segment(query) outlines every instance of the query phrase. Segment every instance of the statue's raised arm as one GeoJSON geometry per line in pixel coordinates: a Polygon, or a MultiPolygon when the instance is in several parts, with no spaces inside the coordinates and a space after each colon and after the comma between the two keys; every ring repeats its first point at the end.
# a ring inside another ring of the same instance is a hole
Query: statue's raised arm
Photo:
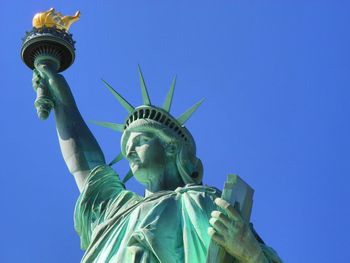
{"type": "Polygon", "coordinates": [[[95,138],[84,121],[78,109],[69,86],[63,76],[55,71],[49,60],[41,60],[33,71],[33,86],[36,91],[39,88],[52,100],[58,137],[61,150],[63,157],[70,172],[74,176],[79,189],[81,190],[86,179],[92,169],[97,166],[105,163],[104,156],[95,138]]]}
{"type": "Polygon", "coordinates": [[[58,74],[66,69],[73,63],[75,56],[74,42],[71,34],[67,32],[72,23],[78,20],[80,15],[79,11],[73,16],[64,16],[52,8],[50,10],[36,14],[33,19],[33,27],[32,31],[28,32],[23,40],[23,44],[21,54],[23,60],[33,71],[33,86],[38,95],[35,104],[40,119],[46,119],[52,108],[54,111],[56,124],[61,150],[65,161],[69,170],[74,176],[79,189],[82,190],[85,180],[93,168],[97,166],[105,163],[104,156],[96,140],[85,123],[78,109],[68,84],[62,75],[58,74]]]}

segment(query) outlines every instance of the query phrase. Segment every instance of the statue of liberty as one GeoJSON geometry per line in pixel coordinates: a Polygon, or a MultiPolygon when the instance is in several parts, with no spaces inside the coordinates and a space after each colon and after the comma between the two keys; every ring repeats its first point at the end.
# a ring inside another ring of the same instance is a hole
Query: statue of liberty
{"type": "Polygon", "coordinates": [[[143,102],[142,106],[134,107],[106,82],[106,86],[127,111],[126,121],[122,124],[103,122],[96,122],[96,124],[121,132],[121,152],[110,164],[106,163],[104,155],[98,143],[81,116],[69,86],[64,77],[57,73],[57,62],[44,54],[37,57],[34,63],[33,83],[34,89],[44,94],[53,108],[60,147],[66,164],[80,191],[80,196],[76,205],[74,218],[75,228],[81,239],[81,247],[86,251],[81,262],[130,262],[169,263],[176,262],[197,263],[206,262],[210,243],[214,242],[233,258],[233,262],[282,262],[274,250],[266,245],[248,222],[243,219],[238,209],[221,198],[221,193],[218,189],[202,185],[203,171],[202,163],[196,155],[196,145],[191,133],[183,126],[201,103],[200,101],[178,118],[171,116],[170,111],[175,84],[174,80],[162,107],[152,105],[141,70],[139,70],[143,102]],[[123,158],[129,162],[130,171],[123,181],[110,166],[123,158]],[[141,196],[126,189],[124,183],[132,176],[145,187],[145,195],[141,196]]]}

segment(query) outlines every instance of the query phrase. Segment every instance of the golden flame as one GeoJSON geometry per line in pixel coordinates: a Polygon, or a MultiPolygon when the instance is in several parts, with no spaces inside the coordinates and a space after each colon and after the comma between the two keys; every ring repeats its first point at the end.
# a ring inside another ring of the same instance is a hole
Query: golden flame
{"type": "Polygon", "coordinates": [[[69,28],[70,28],[71,24],[75,22],[79,19],[80,15],[80,11],[77,11],[75,15],[73,16],[63,16],[60,12],[56,12],[54,8],[52,8],[47,11],[39,13],[38,13],[33,17],[33,21],[32,23],[34,28],[51,27],[56,26],[57,28],[66,30],[67,32],[69,28]]]}

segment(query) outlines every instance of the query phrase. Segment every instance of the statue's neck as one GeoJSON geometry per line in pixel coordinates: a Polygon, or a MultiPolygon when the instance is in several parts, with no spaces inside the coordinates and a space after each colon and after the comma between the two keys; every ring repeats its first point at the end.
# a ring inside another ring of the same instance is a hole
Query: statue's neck
{"type": "Polygon", "coordinates": [[[152,176],[153,181],[152,179],[146,186],[145,193],[145,197],[146,197],[154,193],[161,191],[170,190],[174,190],[178,187],[184,186],[183,180],[182,179],[177,169],[175,162],[171,162],[173,163],[169,163],[164,171],[156,176],[152,176]]]}

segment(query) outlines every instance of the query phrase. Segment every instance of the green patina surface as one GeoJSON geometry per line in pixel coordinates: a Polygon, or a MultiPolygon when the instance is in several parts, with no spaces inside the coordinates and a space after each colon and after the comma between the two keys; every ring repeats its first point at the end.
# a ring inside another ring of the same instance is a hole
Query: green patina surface
{"type": "Polygon", "coordinates": [[[219,191],[213,188],[196,185],[188,185],[184,187],[180,187],[173,191],[160,191],[145,198],[125,189],[114,171],[109,166],[99,166],[92,172],[78,201],[75,212],[75,227],[81,238],[81,247],[87,250],[82,262],[205,262],[210,240],[207,230],[209,226],[210,213],[217,208],[212,200],[221,195],[219,191]]]}

